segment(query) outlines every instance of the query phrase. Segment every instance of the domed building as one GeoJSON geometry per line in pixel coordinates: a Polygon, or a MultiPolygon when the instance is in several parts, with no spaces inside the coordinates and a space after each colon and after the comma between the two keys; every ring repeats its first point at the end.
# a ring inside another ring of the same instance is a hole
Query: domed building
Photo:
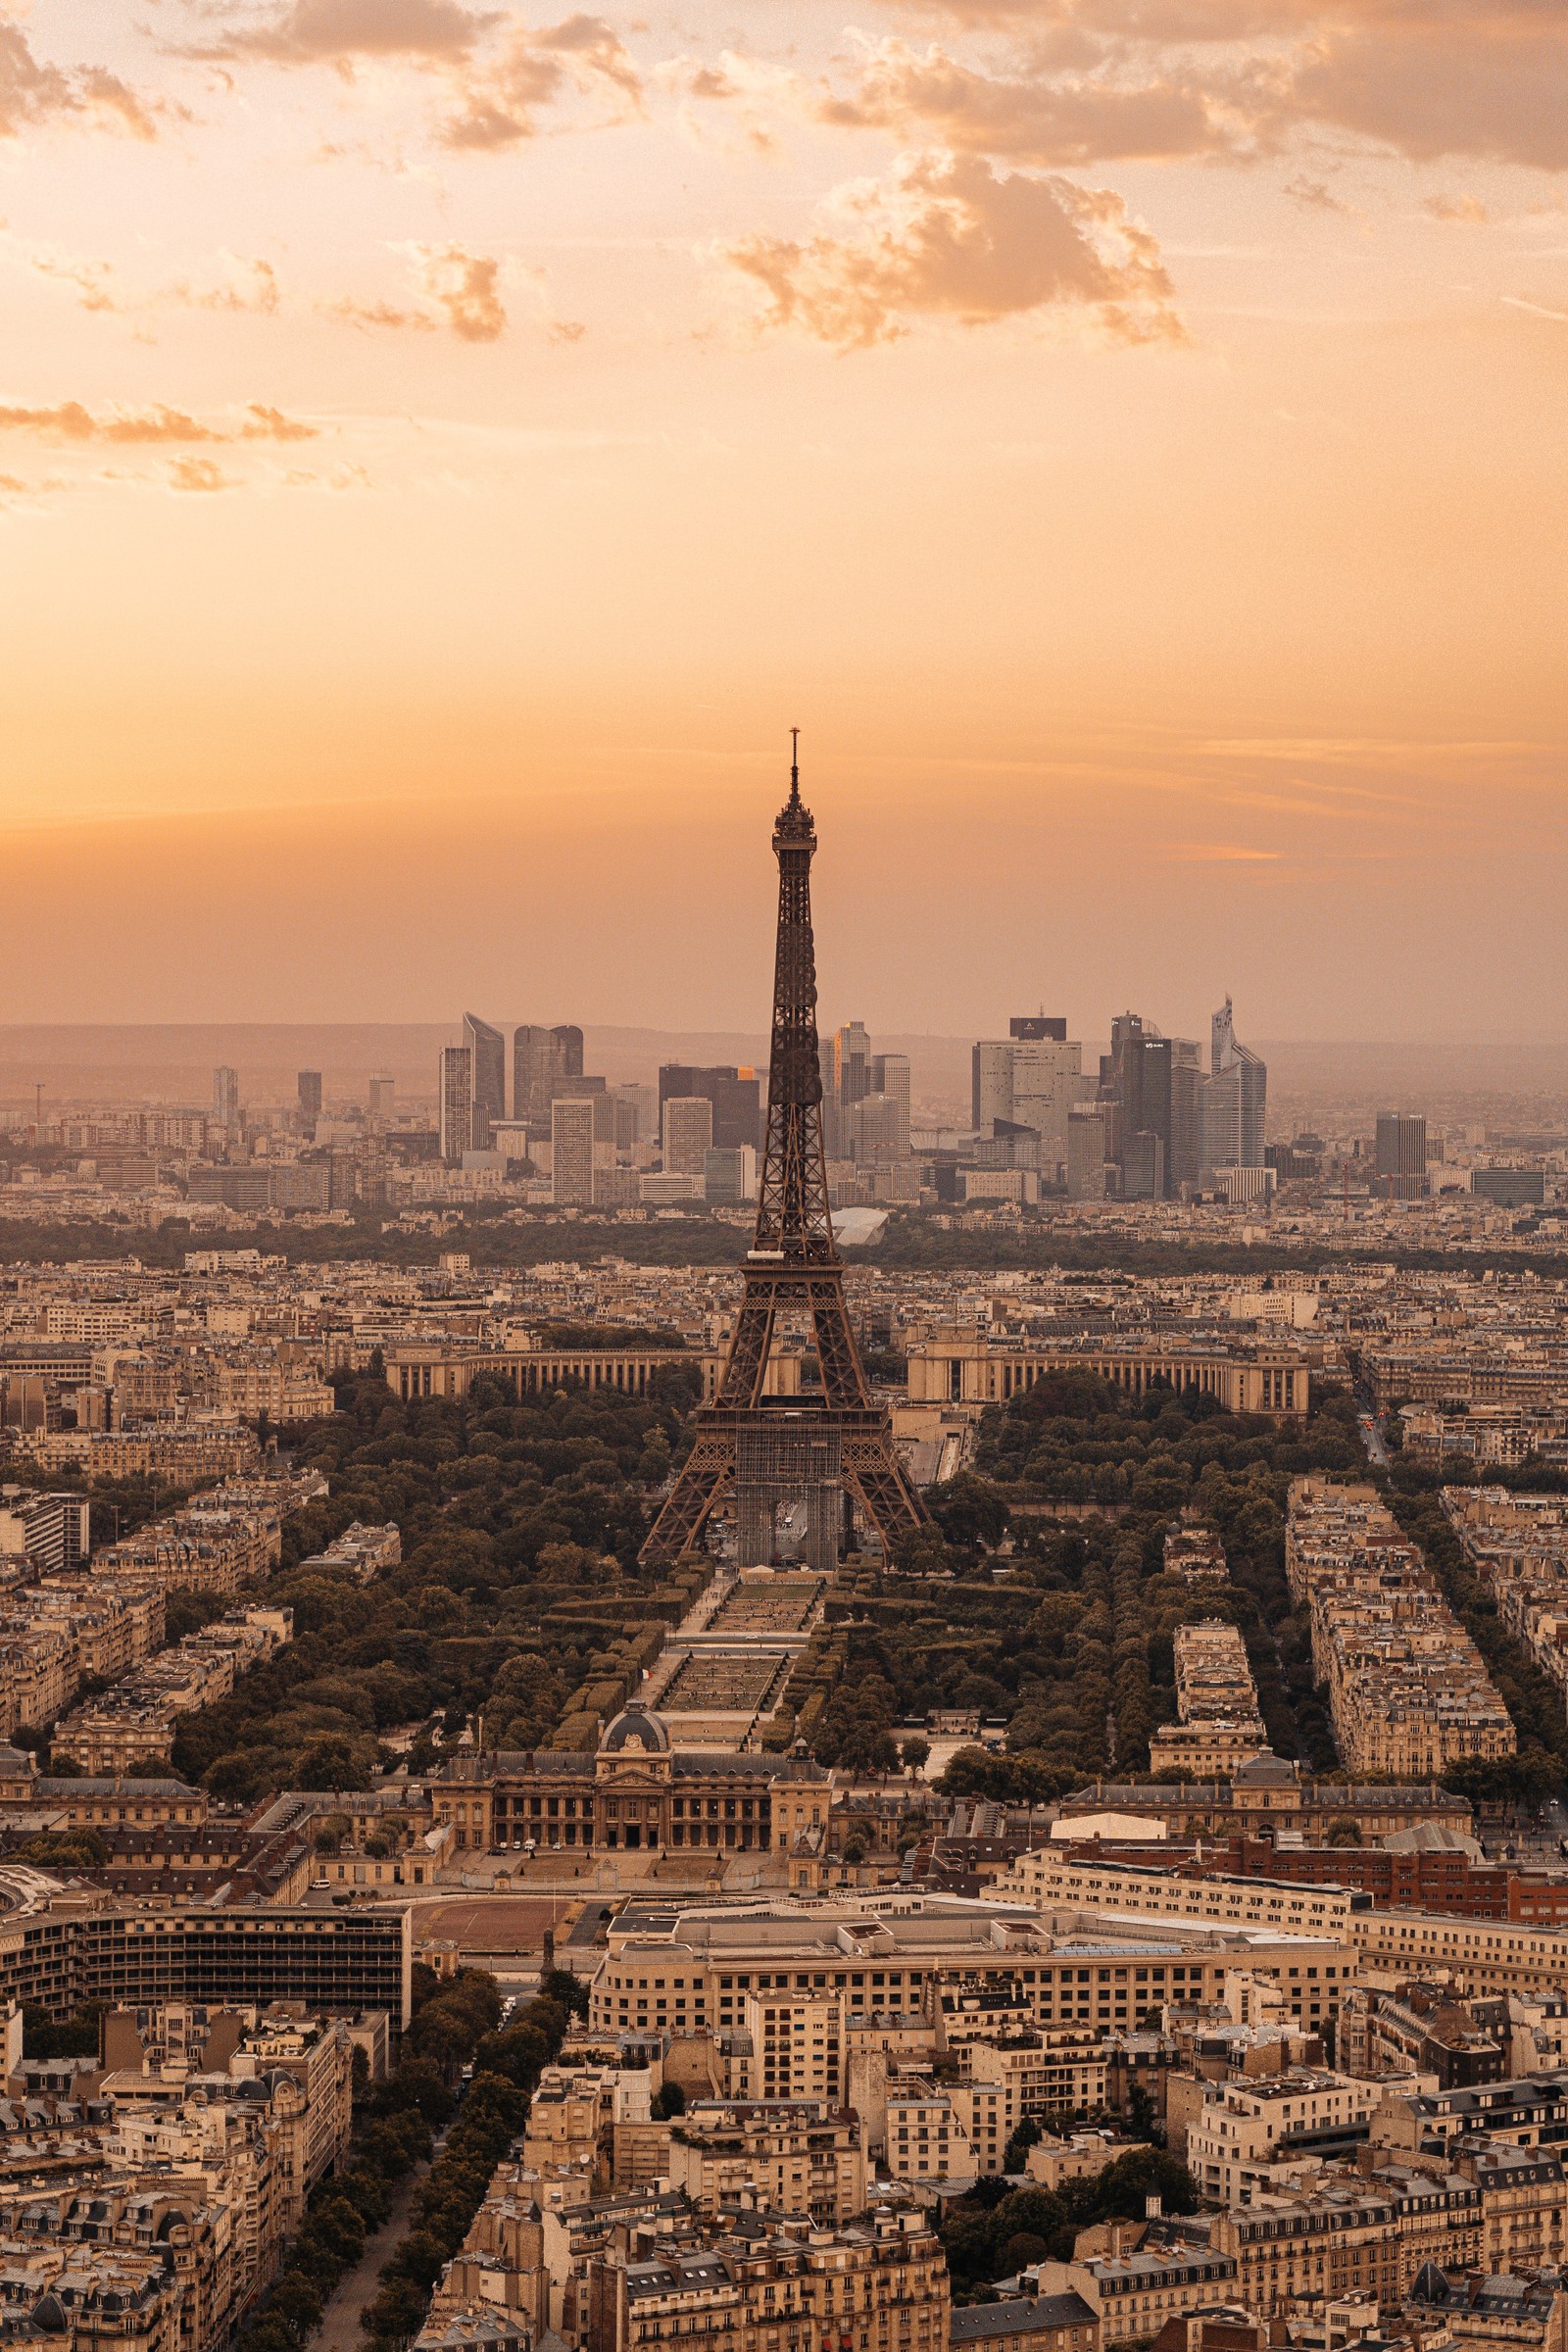
{"type": "Polygon", "coordinates": [[[804,1757],[714,1748],[673,1749],[666,1725],[656,1711],[632,1699],[602,1730],[596,1751],[497,1751],[458,1758],[428,1784],[434,1820],[452,1825],[457,1849],[506,1852],[544,1847],[612,1852],[685,1852],[697,1847],[732,1853],[788,1849],[815,1804],[818,1824],[826,1822],[830,1791],[829,1771],[804,1757]]]}

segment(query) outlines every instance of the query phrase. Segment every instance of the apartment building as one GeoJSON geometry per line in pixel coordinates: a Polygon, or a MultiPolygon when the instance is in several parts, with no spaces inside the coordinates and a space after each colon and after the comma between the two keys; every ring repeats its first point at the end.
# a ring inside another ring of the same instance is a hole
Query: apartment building
{"type": "Polygon", "coordinates": [[[930,2021],[944,1991],[982,1995],[1006,1991],[1020,1999],[1032,2029],[1126,2031],[1168,1998],[1219,2000],[1227,1974],[1241,1968],[1278,1981],[1293,2016],[1313,2025],[1332,2015],[1356,1959],[1353,1949],[1332,1936],[1294,1936],[1264,1927],[1189,1919],[1121,1921],[1100,1912],[1057,1911],[1050,1922],[1031,1909],[901,1893],[860,1903],[835,1900],[805,1909],[659,1909],[632,1902],[608,1927],[608,1949],[591,1982],[590,2024],[598,2032],[649,2029],[721,2031],[745,2025],[747,2004],[756,1994],[832,1994],[843,2002],[846,2030],[870,2011],[930,2021]]]}
{"type": "Polygon", "coordinates": [[[1006,2034],[994,2041],[970,2039],[959,2049],[960,2081],[951,2089],[956,2117],[967,2137],[977,2171],[990,2175],[1004,2171],[1006,2147],[1023,2120],[1102,2110],[1107,2103],[1108,2053],[1105,2042],[1086,2030],[1074,2033],[1006,2034]]]}
{"type": "Polygon", "coordinates": [[[1327,1690],[1337,1743],[1348,1771],[1432,1780],[1458,1761],[1494,1759],[1513,1753],[1518,1742],[1511,1719],[1488,1677],[1477,1649],[1448,1608],[1431,1569],[1370,1486],[1336,1486],[1320,1478],[1300,1478],[1291,1488],[1286,1552],[1292,1593],[1310,1613],[1314,1669],[1327,1690]]]}
{"type": "Polygon", "coordinates": [[[1163,1540],[1162,1556],[1163,1574],[1180,1576],[1187,1583],[1196,1585],[1223,1582],[1228,1578],[1227,1558],[1223,1542],[1214,1530],[1184,1519],[1167,1532],[1163,1540]]]}
{"type": "Polygon", "coordinates": [[[1157,1772],[1176,1770],[1193,1779],[1221,1776],[1267,1747],[1267,1738],[1258,1708],[1257,1696],[1241,1633],[1229,1621],[1214,1619],[1177,1627],[1173,1642],[1178,1720],[1152,1733],[1150,1745],[1151,1770],[1157,1772]]]}
{"type": "Polygon", "coordinates": [[[1568,1698],[1568,1506],[1564,1497],[1551,1494],[1518,1494],[1508,1490],[1446,1488],[1443,1494],[1444,1509],[1468,1558],[1479,1570],[1503,1623],[1568,1698]]]}
{"type": "Polygon", "coordinates": [[[1405,1979],[1451,1979],[1469,1994],[1552,1992],[1568,1984],[1568,1929],[1527,1919],[1467,1918],[1413,1911],[1365,1910],[1353,1913],[1348,1934],[1366,1966],[1389,1970],[1405,1979]]]}
{"type": "Polygon", "coordinates": [[[739,2094],[750,2099],[817,2100],[836,2106],[842,2103],[846,2056],[843,2000],[823,1989],[790,1988],[777,1984],[749,1993],[740,2005],[739,2020],[745,2038],[736,2065],[739,2094]]]}
{"type": "Polygon", "coordinates": [[[1065,2261],[1042,2261],[1031,2271],[1041,2296],[1078,2295],[1100,2326],[1101,2342],[1107,2346],[1152,2337],[1170,2321],[1199,2309],[1237,2301],[1235,2258],[1200,2241],[1156,2241],[1133,2225],[1122,2230],[1112,2229],[1113,2248],[1065,2261]]]}
{"type": "Polygon", "coordinates": [[[860,2120],[826,2099],[768,2099],[697,2100],[668,2127],[667,2180],[702,2215],[716,2220],[726,2203],[734,2207],[746,2189],[755,2190],[768,2209],[789,2216],[807,2215],[820,2227],[835,2227],[865,2211],[869,2169],[860,2120]]]}
{"type": "Polygon", "coordinates": [[[648,2261],[602,2254],[590,2263],[587,2288],[589,2315],[583,2352],[635,2352],[674,2335],[722,2343],[729,2352],[779,2352],[780,2345],[835,2334],[873,2340],[889,2352],[947,2352],[951,2301],[945,2255],[921,2212],[873,2207],[862,2221],[826,2231],[779,2221],[771,2230],[719,2238],[697,2250],[648,2261]]]}
{"type": "Polygon", "coordinates": [[[1291,2068],[1271,2077],[1245,2077],[1203,2085],[1201,2099],[1186,2121],[1187,2165],[1201,2195],[1228,2206],[1245,2204],[1275,2170],[1297,2156],[1324,2153],[1364,2134],[1383,2094],[1375,2083],[1323,2069],[1291,2068]]]}
{"type": "Polygon", "coordinates": [[[75,1762],[86,1775],[123,1774],[168,1759],[178,1718],[228,1695],[241,1673],[272,1656],[293,1638],[291,1608],[231,1609],[223,1618],[188,1636],[67,1717],[54,1734],[52,1749],[75,1762]]]}
{"type": "Polygon", "coordinates": [[[1098,1858],[1080,1858],[1061,1848],[1048,1847],[1020,1856],[1012,1869],[997,1882],[998,1896],[1028,1902],[1043,1912],[1070,1904],[1098,1912],[1132,1914],[1147,1920],[1211,1921],[1347,1942],[1352,1900],[1345,1889],[1260,1878],[1198,1875],[1098,1858]]]}
{"type": "Polygon", "coordinates": [[[277,1512],[224,1506],[219,1497],[203,1497],[201,1504],[162,1515],[135,1533],[99,1551],[92,1561],[94,1577],[210,1592],[230,1598],[275,1566],[280,1555],[280,1522],[277,1512]]]}
{"type": "Polygon", "coordinates": [[[1100,2324],[1090,2306],[1076,2293],[1006,2298],[956,2309],[952,2314],[949,2341],[955,2352],[1098,2352],[1101,2336],[1100,2324]]]}

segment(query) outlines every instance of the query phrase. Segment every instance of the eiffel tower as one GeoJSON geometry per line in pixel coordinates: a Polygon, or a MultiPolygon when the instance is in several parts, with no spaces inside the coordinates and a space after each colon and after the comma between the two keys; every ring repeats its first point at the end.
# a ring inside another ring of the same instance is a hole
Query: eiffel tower
{"type": "Polygon", "coordinates": [[[644,1563],[668,1564],[693,1549],[715,1503],[733,1490],[742,1453],[756,1459],[776,1436],[775,1458],[810,1458],[816,1475],[827,1457],[888,1549],[899,1535],[928,1524],[928,1513],[894,1449],[889,1416],[871,1403],[845,1301],[843,1268],[835,1246],[827,1198],[809,871],[816,845],[812,816],[799,796],[798,730],[793,730],[790,796],[775,824],[772,841],[780,881],[766,1139],[754,1244],[745,1262],[743,1299],[714,1403],[696,1412],[696,1441],[642,1548],[644,1563]],[[785,1305],[808,1312],[821,1379],[822,1404],[763,1397],[776,1316],[785,1305]]]}

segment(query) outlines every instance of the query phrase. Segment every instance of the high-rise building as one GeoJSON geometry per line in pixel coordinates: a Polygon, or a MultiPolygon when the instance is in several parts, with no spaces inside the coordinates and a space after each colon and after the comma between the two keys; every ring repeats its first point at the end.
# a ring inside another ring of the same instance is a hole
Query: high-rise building
{"type": "Polygon", "coordinates": [[[899,1105],[899,1124],[893,1156],[902,1160],[909,1156],[910,1102],[911,1091],[909,1057],[899,1054],[873,1054],[871,1065],[871,1091],[888,1097],[899,1105]]]}
{"type": "Polygon", "coordinates": [[[322,1103],[322,1077],[319,1071],[301,1070],[297,1078],[298,1106],[301,1122],[312,1128],[320,1114],[322,1103]]]}
{"type": "Polygon", "coordinates": [[[228,1065],[221,1065],[215,1069],[213,1085],[214,1119],[220,1127],[231,1128],[239,1125],[240,1115],[238,1071],[228,1065]]]}
{"type": "Polygon", "coordinates": [[[1006,1041],[979,1041],[973,1046],[971,1060],[971,1124],[981,1137],[991,1137],[999,1120],[1010,1123],[1012,1115],[1012,1045],[1006,1041]]]}
{"type": "Polygon", "coordinates": [[[492,1127],[506,1120],[506,1041],[502,1031],[469,1012],[464,1018],[464,1043],[472,1055],[473,1088],[471,1148],[482,1151],[490,1149],[492,1127]]]}
{"type": "Polygon", "coordinates": [[[713,1103],[705,1096],[667,1098],[662,1108],[662,1154],[665,1173],[699,1176],[704,1174],[706,1155],[714,1146],[713,1103]]]}
{"type": "Polygon", "coordinates": [[[749,1145],[755,1152],[760,1136],[760,1085],[755,1070],[747,1067],[669,1064],[660,1067],[659,1096],[662,1127],[664,1104],[672,1098],[706,1097],[713,1106],[713,1148],[732,1149],[749,1145]]]}
{"type": "Polygon", "coordinates": [[[895,1096],[875,1092],[865,1094],[844,1113],[849,1157],[860,1164],[887,1165],[907,1157],[908,1131],[907,1106],[895,1096]]]}
{"type": "Polygon", "coordinates": [[[1261,1057],[1239,1043],[1234,1032],[1232,1001],[1228,995],[1223,1005],[1211,1018],[1211,1070],[1200,1091],[1200,1179],[1207,1185],[1219,1170],[1228,1166],[1252,1168],[1264,1166],[1267,1070],[1261,1057]]]}
{"type": "Polygon", "coordinates": [[[833,1043],[834,1093],[842,1110],[857,1102],[869,1090],[870,1046],[868,1034],[863,1023],[855,1021],[844,1025],[836,1032],[833,1043]]]}
{"type": "Polygon", "coordinates": [[[981,1139],[994,1139],[1010,1130],[1027,1130],[1038,1139],[1036,1162],[1045,1181],[1055,1182],[1067,1159],[1067,1115],[1083,1095],[1081,1044],[1065,1039],[1065,1020],[1054,1016],[1013,1016],[1008,1039],[977,1041],[972,1053],[972,1118],[981,1139]]]}
{"type": "Polygon", "coordinates": [[[550,1125],[552,1102],[562,1090],[562,1081],[582,1077],[584,1045],[582,1030],[574,1025],[564,1024],[551,1028],[534,1025],[517,1026],[514,1039],[513,1118],[545,1130],[550,1125]]]}
{"type": "Polygon", "coordinates": [[[552,1197],[556,1206],[591,1206],[594,1200],[595,1132],[595,1104],[592,1097],[564,1098],[558,1098],[551,1106],[552,1163],[553,1174],[552,1197]]]}
{"type": "Polygon", "coordinates": [[[620,1105],[616,1097],[610,1092],[605,1077],[597,1075],[564,1077],[557,1082],[555,1100],[583,1100],[592,1103],[595,1139],[600,1146],[615,1147],[619,1131],[620,1105]]]}
{"type": "Polygon", "coordinates": [[[1069,1200],[1092,1200],[1105,1198],[1106,1121],[1105,1107],[1098,1102],[1073,1105],[1067,1116],[1066,1189],[1069,1200]]]}
{"type": "Polygon", "coordinates": [[[395,1079],[391,1073],[373,1073],[369,1076],[368,1088],[368,1104],[370,1118],[390,1122],[394,1114],[395,1101],[395,1079]]]}
{"type": "Polygon", "coordinates": [[[1199,1093],[1201,1076],[1200,1049],[1195,1041],[1166,1039],[1155,1026],[1130,1011],[1112,1021],[1112,1053],[1101,1060],[1101,1099],[1111,1107],[1109,1152],[1122,1168],[1122,1192],[1126,1198],[1176,1198],[1183,1186],[1197,1185],[1200,1169],[1199,1093]],[[1156,1166],[1159,1180],[1153,1193],[1146,1189],[1156,1166]]]}
{"type": "Polygon", "coordinates": [[[712,1148],[706,1153],[704,1162],[705,1196],[710,1205],[752,1206],[757,1198],[758,1166],[756,1151],[749,1145],[733,1148],[712,1148]]]}
{"type": "Polygon", "coordinates": [[[439,1146],[442,1159],[450,1166],[461,1166],[465,1152],[472,1148],[473,1118],[473,1074],[472,1052],[466,1045],[444,1048],[440,1055],[438,1093],[439,1146]]]}
{"type": "Polygon", "coordinates": [[[1376,1192],[1386,1199],[1412,1200],[1425,1197],[1427,1190],[1427,1138],[1425,1114],[1379,1113],[1376,1124],[1376,1192]]]}

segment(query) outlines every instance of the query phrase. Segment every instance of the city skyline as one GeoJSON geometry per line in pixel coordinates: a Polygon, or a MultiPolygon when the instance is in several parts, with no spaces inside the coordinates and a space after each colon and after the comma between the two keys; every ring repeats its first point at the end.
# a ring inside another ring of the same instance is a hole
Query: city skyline
{"type": "Polygon", "coordinates": [[[9,361],[0,400],[0,527],[12,556],[5,824],[16,912],[1,975],[19,1017],[219,1015],[388,1017],[511,995],[518,961],[552,971],[594,945],[574,1017],[689,1026],[726,995],[766,996],[746,963],[767,895],[749,852],[793,719],[842,857],[826,895],[836,993],[880,1028],[978,1029],[993,999],[1028,1002],[1047,941],[1053,1004],[1147,1003],[1199,940],[1227,946],[1170,1015],[1190,1027],[1230,985],[1260,1037],[1561,1035],[1561,586],[1564,21],[1536,7],[1287,6],[1262,37],[1242,9],[1064,7],[1052,40],[1031,7],[758,5],[739,28],[711,6],[549,23],[447,0],[164,1],[155,21],[43,0],[15,28],[15,92],[0,109],[9,361]],[[693,875],[734,922],[666,927],[693,875]],[[63,898],[82,932],[67,968],[45,947],[63,898]],[[1507,959],[1453,952],[1507,923],[1507,959]]]}

